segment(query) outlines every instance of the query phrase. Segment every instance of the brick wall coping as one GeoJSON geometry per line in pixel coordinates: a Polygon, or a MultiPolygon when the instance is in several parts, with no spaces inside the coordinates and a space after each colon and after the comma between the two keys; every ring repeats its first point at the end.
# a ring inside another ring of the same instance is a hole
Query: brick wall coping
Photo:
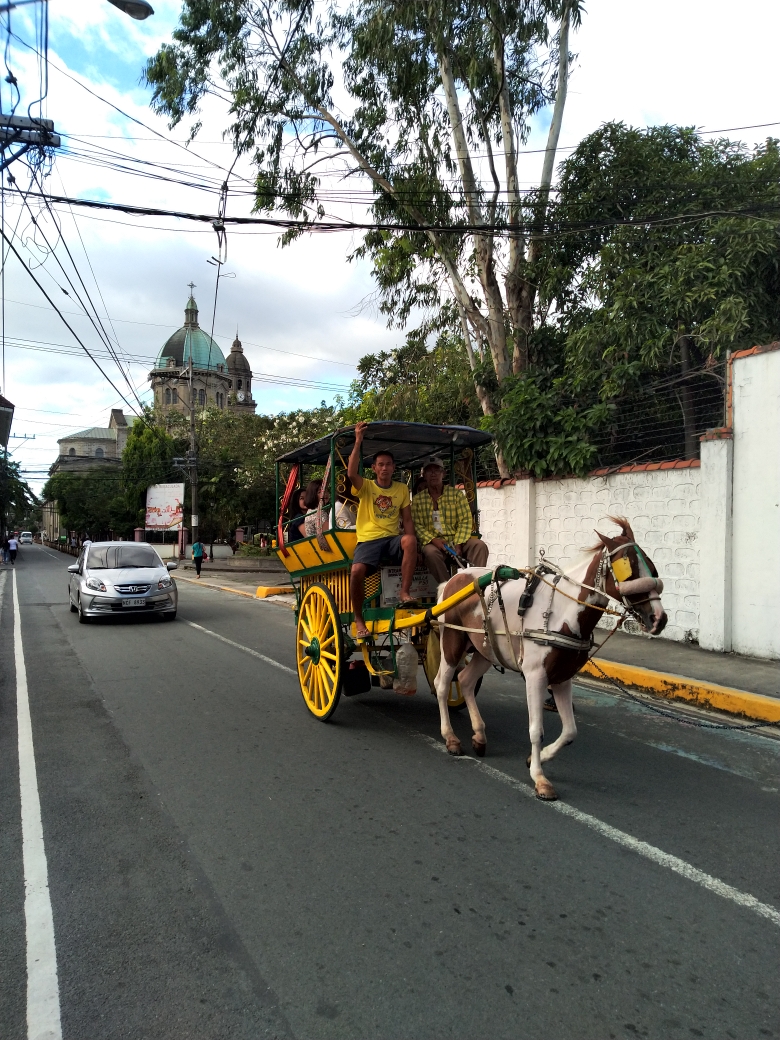
{"type": "MultiPolygon", "coordinates": [[[[624,473],[677,469],[699,468],[701,464],[700,459],[692,459],[640,464],[630,464],[617,468],[603,467],[590,472],[587,476],[603,476],[624,473]]],[[[496,480],[478,482],[477,487],[499,489],[504,486],[517,484],[517,478],[501,478],[496,480]]],[[[541,478],[536,482],[578,478],[571,477],[549,477],[541,478]]],[[[463,488],[462,484],[457,486],[463,488]]]]}

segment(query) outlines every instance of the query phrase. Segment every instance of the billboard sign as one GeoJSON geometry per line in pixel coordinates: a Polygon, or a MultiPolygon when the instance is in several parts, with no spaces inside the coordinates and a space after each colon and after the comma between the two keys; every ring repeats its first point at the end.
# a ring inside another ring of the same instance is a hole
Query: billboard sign
{"type": "Polygon", "coordinates": [[[147,491],[145,529],[180,529],[183,522],[183,511],[184,483],[165,483],[150,486],[147,491]]]}

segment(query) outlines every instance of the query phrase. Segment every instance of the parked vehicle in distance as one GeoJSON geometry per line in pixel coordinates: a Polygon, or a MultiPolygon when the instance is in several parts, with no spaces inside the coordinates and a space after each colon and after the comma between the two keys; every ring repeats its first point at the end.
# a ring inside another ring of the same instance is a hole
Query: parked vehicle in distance
{"type": "Polygon", "coordinates": [[[19,544],[33,544],[33,534],[29,531],[22,531],[19,537],[19,544]]]}
{"type": "Polygon", "coordinates": [[[69,566],[68,594],[70,610],[78,613],[80,623],[85,623],[95,617],[119,614],[158,614],[166,620],[175,620],[178,598],[176,583],[168,572],[177,568],[176,562],[163,563],[153,546],[147,543],[126,542],[95,542],[83,548],[77,562],[69,566]]]}

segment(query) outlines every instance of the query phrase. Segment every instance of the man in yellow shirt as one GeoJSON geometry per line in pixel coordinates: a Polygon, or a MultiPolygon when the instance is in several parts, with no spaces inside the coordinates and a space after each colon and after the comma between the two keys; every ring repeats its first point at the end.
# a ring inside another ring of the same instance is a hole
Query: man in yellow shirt
{"type": "Polygon", "coordinates": [[[360,422],[355,426],[355,442],[348,463],[348,477],[358,498],[357,530],[357,544],[351,568],[350,591],[358,638],[366,638],[369,634],[361,613],[365,597],[364,581],[369,568],[374,568],[385,562],[398,563],[400,558],[402,570],[400,604],[413,603],[410,588],[417,561],[417,545],[411,513],[409,491],[405,484],[393,481],[395,462],[391,452],[381,451],[374,456],[372,465],[376,479],[370,480],[359,475],[362,443],[368,423],[360,422]],[[399,535],[399,519],[403,527],[403,534],[399,535]]]}

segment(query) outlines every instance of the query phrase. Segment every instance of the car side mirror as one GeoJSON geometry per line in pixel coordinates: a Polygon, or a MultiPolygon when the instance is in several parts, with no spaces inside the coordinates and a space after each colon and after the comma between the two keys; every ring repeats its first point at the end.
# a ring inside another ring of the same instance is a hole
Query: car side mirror
{"type": "Polygon", "coordinates": [[[166,562],[166,567],[168,571],[172,571],[178,569],[178,563],[173,561],[166,562]]]}
{"type": "Polygon", "coordinates": [[[79,563],[75,564],[69,565],[67,569],[68,573],[78,573],[79,571],[79,563]]]}

